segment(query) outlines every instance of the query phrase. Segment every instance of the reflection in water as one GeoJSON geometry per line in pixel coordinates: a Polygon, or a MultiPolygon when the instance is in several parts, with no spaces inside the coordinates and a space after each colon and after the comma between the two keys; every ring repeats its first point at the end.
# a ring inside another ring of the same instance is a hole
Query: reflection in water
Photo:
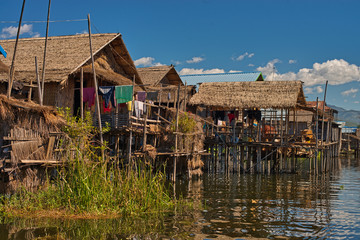
{"type": "Polygon", "coordinates": [[[177,239],[232,238],[271,238],[286,237],[292,239],[325,239],[329,238],[344,239],[360,239],[360,166],[359,161],[345,160],[341,171],[331,175],[318,176],[303,174],[263,175],[255,175],[245,174],[241,175],[211,174],[205,175],[200,179],[182,183],[177,186],[179,193],[194,201],[195,210],[190,212],[179,212],[175,214],[158,217],[145,216],[138,219],[87,220],[37,220],[11,219],[9,223],[0,225],[0,239],[32,239],[36,238],[59,239],[166,239],[173,238],[177,239]]]}

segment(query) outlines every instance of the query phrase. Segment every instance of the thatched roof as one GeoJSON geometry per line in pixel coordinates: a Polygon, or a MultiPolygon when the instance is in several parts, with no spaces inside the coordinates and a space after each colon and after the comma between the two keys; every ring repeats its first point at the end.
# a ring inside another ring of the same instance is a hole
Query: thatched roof
{"type": "Polygon", "coordinates": [[[35,103],[31,102],[26,102],[12,98],[8,99],[4,94],[0,94],[0,119],[3,123],[5,122],[9,125],[19,125],[22,127],[36,130],[37,129],[44,126],[39,126],[45,124],[53,129],[57,129],[64,125],[65,121],[58,113],[54,107],[46,106],[41,106],[35,103]],[[35,119],[43,119],[39,121],[34,120],[35,119]],[[33,120],[30,116],[35,116],[33,120]]]}
{"type": "MultiPolygon", "coordinates": [[[[74,73],[82,66],[89,65],[91,60],[90,55],[89,39],[87,34],[80,35],[48,37],[48,45],[46,59],[46,67],[45,82],[60,82],[66,80],[70,74],[74,73]]],[[[15,79],[24,82],[28,82],[35,77],[35,72],[34,57],[38,57],[39,72],[41,73],[45,38],[29,38],[27,39],[19,39],[16,58],[15,69],[15,79]]],[[[100,55],[102,50],[107,47],[110,48],[114,58],[119,65],[121,65],[125,72],[123,74],[125,77],[132,78],[135,74],[138,84],[142,84],[141,80],[136,70],[136,68],[128,52],[120,34],[110,33],[112,34],[93,34],[92,39],[93,51],[95,59],[100,55]]],[[[8,53],[8,58],[1,57],[0,60],[7,66],[11,65],[15,41],[13,38],[12,40],[0,40],[0,43],[8,53]]],[[[0,72],[0,82],[4,81],[8,81],[8,73],[0,72]]]]}
{"type": "Polygon", "coordinates": [[[265,109],[272,108],[276,109],[296,107],[297,104],[304,105],[307,103],[306,102],[302,87],[301,81],[258,81],[254,82],[214,82],[201,84],[199,88],[199,92],[194,95],[188,104],[197,105],[202,105],[220,109],[234,109],[238,108],[242,109],[257,108],[261,108],[265,109]]]}
{"type": "Polygon", "coordinates": [[[142,80],[144,84],[152,86],[158,86],[162,83],[173,85],[184,85],[182,81],[174,67],[174,66],[170,65],[172,66],[157,66],[153,67],[139,68],[137,69],[142,80]]]}

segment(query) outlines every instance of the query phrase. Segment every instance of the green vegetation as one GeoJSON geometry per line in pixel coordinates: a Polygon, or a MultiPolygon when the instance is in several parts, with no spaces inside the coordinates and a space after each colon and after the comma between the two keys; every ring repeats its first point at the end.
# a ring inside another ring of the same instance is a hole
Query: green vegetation
{"type": "MultiPolygon", "coordinates": [[[[189,117],[188,113],[185,112],[185,113],[179,115],[178,124],[178,131],[182,133],[191,133],[195,131],[196,123],[196,122],[193,118],[189,117]]],[[[174,118],[172,122],[172,130],[175,131],[176,127],[176,118],[174,118]]]]}
{"type": "Polygon", "coordinates": [[[136,215],[144,213],[161,213],[174,210],[179,203],[167,190],[165,175],[161,172],[154,172],[150,166],[139,163],[136,169],[142,169],[137,171],[128,167],[124,168],[121,163],[115,161],[108,156],[101,158],[101,150],[105,150],[105,146],[100,146],[92,141],[97,133],[92,124],[91,117],[88,113],[83,121],[70,116],[66,111],[64,115],[68,124],[64,129],[68,137],[62,141],[64,165],[58,168],[55,175],[49,176],[47,185],[35,192],[31,192],[24,189],[9,197],[2,197],[2,211],[7,214],[19,211],[23,214],[40,211],[57,211],[72,215],[84,214],[89,215],[115,216],[136,215]]]}

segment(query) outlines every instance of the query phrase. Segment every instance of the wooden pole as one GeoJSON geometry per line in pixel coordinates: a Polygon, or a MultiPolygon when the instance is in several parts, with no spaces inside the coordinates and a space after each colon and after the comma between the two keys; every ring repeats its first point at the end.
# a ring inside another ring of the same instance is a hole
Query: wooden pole
{"type": "MultiPolygon", "coordinates": [[[[132,97],[131,106],[131,112],[130,110],[128,114],[129,122],[129,128],[130,126],[129,135],[129,139],[128,143],[129,141],[128,152],[128,163],[132,162],[131,161],[131,154],[132,138],[132,129],[131,118],[131,114],[133,110],[134,106],[134,101],[133,97],[132,97]]],[[[132,81],[133,89],[132,96],[135,94],[134,93],[135,78],[135,74],[133,77],[133,83],[132,81]]]]}
{"type": "MultiPolygon", "coordinates": [[[[173,181],[176,182],[176,163],[178,156],[177,157],[178,147],[178,133],[177,135],[178,129],[179,112],[179,104],[177,104],[176,107],[176,128],[175,133],[176,131],[175,140],[175,155],[176,153],[174,160],[174,164],[173,181]]],[[[177,103],[179,103],[180,84],[178,85],[177,98],[177,103]]]]}
{"type": "Polygon", "coordinates": [[[318,168],[317,170],[318,156],[318,98],[317,96],[316,103],[316,110],[315,127],[315,132],[316,146],[315,151],[314,166],[314,170],[317,174],[318,168]]]}
{"type": "Polygon", "coordinates": [[[146,149],[147,135],[147,117],[148,115],[147,110],[147,106],[148,105],[144,104],[144,108],[146,109],[145,113],[143,115],[144,122],[143,133],[143,151],[144,153],[146,149]]]}
{"type": "Polygon", "coordinates": [[[21,26],[24,9],[25,4],[25,0],[23,0],[23,1],[20,18],[18,27],[17,31],[17,35],[15,45],[14,50],[11,67],[10,68],[10,74],[9,78],[8,87],[7,98],[10,98],[11,94],[12,87],[13,83],[14,74],[15,64],[16,53],[17,49],[18,41],[20,33],[21,26]]]}
{"type": "Polygon", "coordinates": [[[35,55],[35,67],[36,77],[38,88],[38,93],[39,103],[41,107],[42,105],[42,98],[41,94],[42,96],[41,86],[39,78],[38,67],[37,58],[35,55]]]}
{"type": "Polygon", "coordinates": [[[46,32],[45,42],[44,53],[43,61],[42,78],[42,98],[44,95],[44,89],[45,73],[46,56],[47,45],[48,35],[49,28],[49,24],[50,12],[51,0],[49,0],[48,9],[47,21],[46,32]]]}
{"type": "Polygon", "coordinates": [[[324,94],[323,107],[322,112],[323,116],[322,117],[322,121],[321,138],[322,153],[321,162],[321,171],[325,170],[323,168],[323,162],[322,164],[323,160],[324,154],[323,150],[324,152],[323,146],[324,148],[324,143],[323,139],[324,135],[324,128],[325,112],[325,105],[327,89],[328,81],[326,81],[325,89],[324,94]]]}
{"type": "Polygon", "coordinates": [[[83,108],[83,88],[84,90],[83,84],[84,80],[83,82],[83,68],[81,68],[80,77],[80,103],[81,119],[83,120],[84,111],[83,108]]]}
{"type": "Polygon", "coordinates": [[[97,114],[99,125],[100,141],[102,148],[102,157],[103,161],[105,159],[105,155],[103,147],[103,135],[101,121],[101,116],[99,100],[98,87],[96,76],[95,68],[94,63],[94,58],[92,48],[91,26],[90,19],[90,14],[88,14],[88,23],[89,37],[89,41],[91,58],[93,75],[94,84],[96,97],[96,104],[97,114]]]}
{"type": "Polygon", "coordinates": [[[186,112],[186,111],[187,107],[186,109],[187,101],[187,82],[185,82],[184,97],[184,112],[186,112]]]}
{"type": "Polygon", "coordinates": [[[31,100],[32,92],[32,88],[33,80],[34,79],[30,78],[30,85],[28,95],[28,102],[32,101],[31,100]]]}

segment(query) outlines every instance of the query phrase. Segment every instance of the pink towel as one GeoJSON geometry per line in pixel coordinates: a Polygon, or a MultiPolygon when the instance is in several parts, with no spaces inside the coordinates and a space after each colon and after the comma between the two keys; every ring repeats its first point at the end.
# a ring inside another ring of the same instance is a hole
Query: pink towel
{"type": "Polygon", "coordinates": [[[88,103],[88,107],[92,107],[90,106],[94,105],[95,99],[95,88],[91,87],[89,88],[84,88],[83,91],[83,102],[84,102],[88,103]]]}

